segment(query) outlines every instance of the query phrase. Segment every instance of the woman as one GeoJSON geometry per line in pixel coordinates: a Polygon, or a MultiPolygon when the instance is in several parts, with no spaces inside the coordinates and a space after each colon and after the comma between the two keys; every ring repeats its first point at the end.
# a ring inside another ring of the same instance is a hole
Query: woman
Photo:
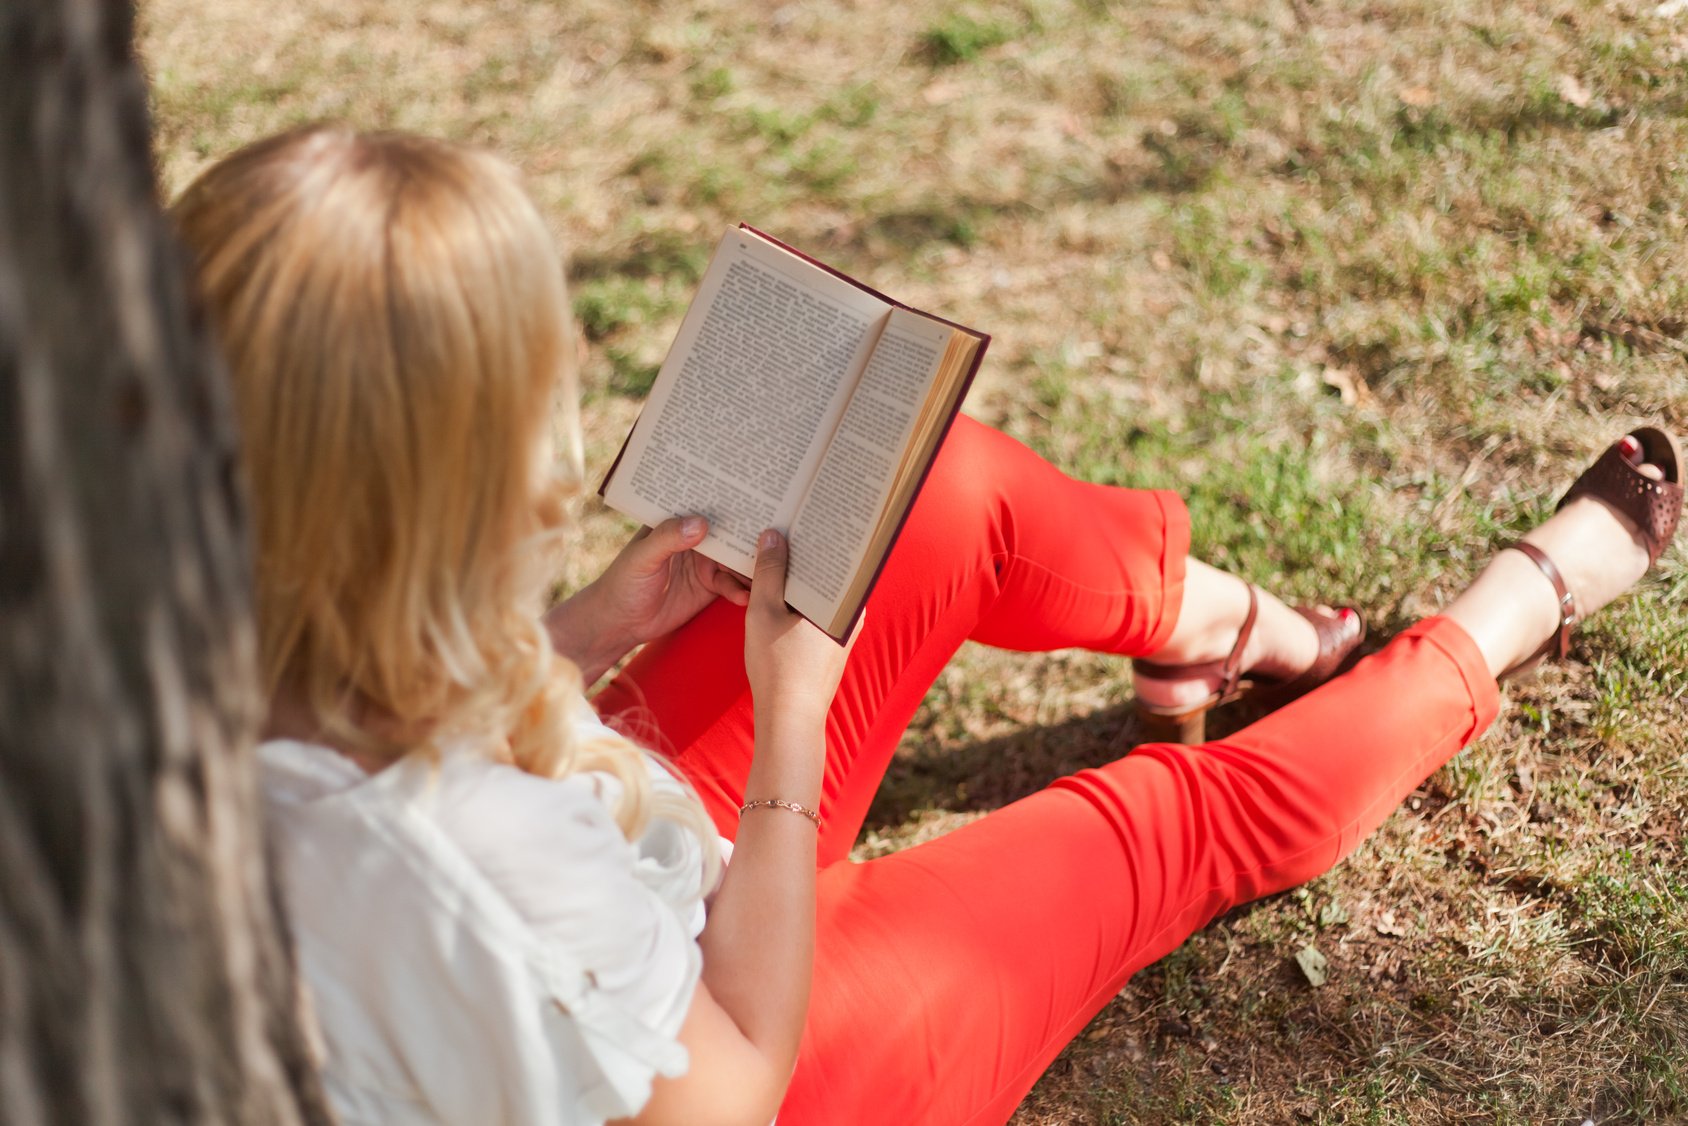
{"type": "Polygon", "coordinates": [[[1183,719],[1235,694],[1244,671],[1293,695],[1328,675],[1360,638],[1351,613],[1299,612],[1187,557],[1189,518],[1177,497],[1068,480],[1009,439],[963,419],[949,436],[847,653],[783,607],[784,541],[768,533],[748,586],[690,552],[707,530],[701,517],[670,521],[633,540],[599,580],[539,619],[563,521],[561,495],[581,478],[573,432],[574,375],[560,263],[512,171],[490,157],[415,138],[312,127],[258,143],[205,172],[175,208],[234,376],[256,521],[260,644],[272,699],[262,773],[302,962],[325,1043],[325,1080],[345,1122],[562,1123],[629,1117],[647,1123],[1001,1123],[1049,1061],[1128,978],[1220,912],[1325,871],[1497,713],[1496,677],[1565,642],[1570,625],[1636,582],[1674,533],[1682,467],[1673,439],[1649,429],[1613,447],[1521,551],[1503,551],[1454,603],[1341,676],[1222,743],[1145,746],[926,844],[859,866],[844,861],[901,730],[936,674],[963,639],[1026,650],[1075,645],[1152,660],[1138,687],[1153,713],[1183,719]],[[558,483],[549,435],[559,394],[570,472],[558,483]],[[582,689],[639,644],[642,650],[588,706],[582,689]]]}

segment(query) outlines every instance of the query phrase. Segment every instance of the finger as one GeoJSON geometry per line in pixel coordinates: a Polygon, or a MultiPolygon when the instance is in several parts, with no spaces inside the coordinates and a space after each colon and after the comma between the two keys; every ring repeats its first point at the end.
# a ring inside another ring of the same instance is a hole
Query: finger
{"type": "Polygon", "coordinates": [[[723,570],[719,570],[712,584],[712,589],[721,597],[741,607],[750,605],[751,588],[737,576],[723,570]]]}
{"type": "Polygon", "coordinates": [[[691,557],[693,563],[691,576],[697,587],[711,595],[732,599],[735,593],[743,594],[748,592],[748,587],[715,561],[694,553],[691,557]]]}
{"type": "Polygon", "coordinates": [[[633,543],[638,545],[639,558],[648,565],[666,561],[668,557],[690,549],[703,540],[708,531],[708,524],[705,518],[693,515],[668,519],[649,529],[648,533],[635,537],[633,543]]]}
{"type": "Polygon", "coordinates": [[[718,577],[705,583],[705,589],[711,594],[741,607],[749,605],[751,598],[750,589],[722,577],[718,577]]]}
{"type": "Polygon", "coordinates": [[[708,560],[712,576],[711,581],[717,590],[723,593],[731,591],[748,592],[750,588],[750,582],[745,578],[732,570],[708,560]]]}
{"type": "Polygon", "coordinates": [[[737,605],[744,606],[749,602],[749,586],[736,575],[715,563],[702,557],[695,557],[699,560],[697,575],[701,586],[708,591],[737,605]]]}
{"type": "Polygon", "coordinates": [[[751,588],[751,601],[772,608],[783,608],[788,551],[787,541],[781,533],[774,529],[769,529],[762,532],[759,542],[751,588]]]}
{"type": "Polygon", "coordinates": [[[856,623],[847,639],[844,646],[847,653],[851,651],[862,634],[868,616],[868,612],[865,607],[858,616],[856,623]]]}

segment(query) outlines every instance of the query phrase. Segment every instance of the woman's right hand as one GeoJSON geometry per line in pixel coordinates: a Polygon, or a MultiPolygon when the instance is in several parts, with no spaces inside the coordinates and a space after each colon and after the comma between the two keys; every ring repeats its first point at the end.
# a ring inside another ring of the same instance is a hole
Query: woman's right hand
{"type": "Polygon", "coordinates": [[[848,645],[841,645],[785,605],[784,595],[788,554],[788,543],[782,534],[770,528],[760,536],[746,619],[745,650],[746,669],[758,715],[787,721],[824,722],[844,669],[850,647],[860,632],[859,624],[848,645]]]}

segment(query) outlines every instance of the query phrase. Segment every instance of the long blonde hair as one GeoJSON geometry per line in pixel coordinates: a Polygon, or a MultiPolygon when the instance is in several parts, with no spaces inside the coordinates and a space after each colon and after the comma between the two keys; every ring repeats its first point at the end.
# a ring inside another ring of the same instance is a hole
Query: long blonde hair
{"type": "Polygon", "coordinates": [[[616,819],[631,840],[657,815],[695,830],[713,858],[714,829],[696,799],[652,789],[640,751],[620,737],[577,739],[575,720],[585,706],[579,669],[554,652],[539,617],[581,475],[577,377],[562,265],[550,234],[511,166],[488,154],[400,133],[363,134],[316,124],[253,143],[201,173],[172,208],[233,376],[257,540],[257,613],[263,674],[271,698],[284,688],[304,700],[325,732],[366,759],[388,761],[462,738],[532,774],[555,778],[592,769],[620,780],[616,819]],[[551,458],[552,432],[561,431],[563,458],[551,458]]]}

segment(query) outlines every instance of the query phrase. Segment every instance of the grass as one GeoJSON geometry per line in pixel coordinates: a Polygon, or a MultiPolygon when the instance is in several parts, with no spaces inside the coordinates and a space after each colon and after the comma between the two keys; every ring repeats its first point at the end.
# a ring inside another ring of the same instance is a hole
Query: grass
{"type": "Polygon", "coordinates": [[[925,32],[920,41],[923,55],[936,66],[951,66],[975,61],[983,52],[1007,42],[1014,37],[1013,29],[1005,23],[994,21],[981,21],[965,13],[952,11],[946,13],[925,32]]]}
{"type": "MultiPolygon", "coordinates": [[[[576,312],[591,339],[589,460],[606,465],[666,349],[716,231],[747,219],[912,302],[987,328],[997,338],[968,408],[1090,480],[1178,487],[1191,498],[1199,554],[1297,597],[1358,602],[1384,631],[1405,626],[1468,576],[1490,548],[1543,516],[1559,484],[1613,433],[1644,420],[1688,430],[1688,19],[1656,17],[1652,0],[1521,0],[1517,4],[1284,0],[1108,5],[1085,0],[765,6],[737,2],[412,5],[404,0],[311,0],[281,8],[236,0],[147,0],[141,13],[164,185],[173,191],[210,157],[292,122],[327,116],[486,143],[520,163],[572,257],[576,312]]],[[[1679,551],[1632,597],[1585,630],[1573,661],[1515,689],[1494,729],[1431,780],[1349,862],[1301,891],[1233,912],[1131,982],[1046,1074],[1019,1112],[1019,1123],[1688,1122],[1688,565],[1679,551]],[[1293,955],[1312,944],[1328,959],[1327,984],[1310,987],[1293,955]]],[[[1116,751],[1131,734],[1119,661],[1077,652],[1022,657],[968,648],[933,686],[871,815],[859,855],[908,846],[1116,751]]],[[[593,511],[573,584],[607,559],[626,526],[593,511]]]]}

